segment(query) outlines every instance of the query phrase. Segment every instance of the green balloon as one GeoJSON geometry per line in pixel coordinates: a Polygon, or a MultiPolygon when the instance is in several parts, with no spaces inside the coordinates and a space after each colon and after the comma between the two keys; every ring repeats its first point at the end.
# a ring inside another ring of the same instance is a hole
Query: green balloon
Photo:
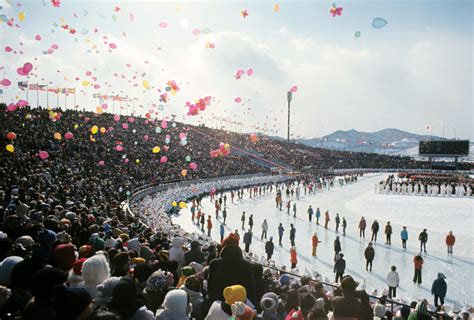
{"type": "Polygon", "coordinates": [[[360,31],[356,31],[354,34],[354,37],[359,38],[361,36],[361,32],[360,31]]]}
{"type": "Polygon", "coordinates": [[[191,157],[190,156],[186,156],[185,160],[187,161],[185,162],[190,162],[191,161],[191,157]]]}

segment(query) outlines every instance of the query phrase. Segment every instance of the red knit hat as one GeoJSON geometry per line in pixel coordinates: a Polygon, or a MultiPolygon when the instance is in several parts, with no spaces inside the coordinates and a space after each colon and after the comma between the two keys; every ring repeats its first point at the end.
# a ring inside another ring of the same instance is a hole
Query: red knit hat
{"type": "Polygon", "coordinates": [[[300,310],[298,310],[292,309],[288,314],[285,319],[286,320],[304,320],[303,316],[300,310]]]}
{"type": "Polygon", "coordinates": [[[75,248],[74,245],[70,244],[59,244],[54,250],[54,256],[55,262],[57,267],[65,271],[69,271],[73,266],[76,260],[75,252],[75,248]]]}
{"type": "Polygon", "coordinates": [[[73,273],[76,275],[81,276],[82,274],[82,269],[83,263],[88,259],[86,258],[82,258],[77,260],[76,261],[73,266],[73,273]]]}
{"type": "Polygon", "coordinates": [[[225,237],[221,243],[221,246],[222,248],[226,246],[234,246],[238,247],[239,245],[239,243],[240,237],[234,233],[230,233],[227,237],[225,237]]]}

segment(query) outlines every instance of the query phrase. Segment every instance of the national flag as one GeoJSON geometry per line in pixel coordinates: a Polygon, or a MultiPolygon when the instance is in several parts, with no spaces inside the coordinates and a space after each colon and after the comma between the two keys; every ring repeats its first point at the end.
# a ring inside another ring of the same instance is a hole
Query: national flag
{"type": "Polygon", "coordinates": [[[38,90],[41,91],[47,91],[47,85],[38,85],[38,90]]]}
{"type": "Polygon", "coordinates": [[[29,84],[29,90],[38,90],[38,84],[29,84]]]}
{"type": "Polygon", "coordinates": [[[70,94],[75,94],[76,89],[74,88],[67,88],[67,93],[70,94]]]}
{"type": "Polygon", "coordinates": [[[66,94],[67,93],[67,89],[65,88],[58,88],[59,92],[59,93],[66,94]]]}
{"type": "Polygon", "coordinates": [[[57,88],[48,88],[48,92],[58,93],[59,91],[59,89],[57,88]]]}
{"type": "Polygon", "coordinates": [[[28,87],[28,82],[26,81],[22,81],[18,82],[18,87],[22,90],[29,88],[28,87]]]}

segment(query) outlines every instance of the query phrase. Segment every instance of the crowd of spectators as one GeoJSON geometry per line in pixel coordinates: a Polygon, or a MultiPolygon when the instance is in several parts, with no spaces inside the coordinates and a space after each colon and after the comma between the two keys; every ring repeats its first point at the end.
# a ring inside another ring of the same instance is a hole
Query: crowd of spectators
{"type": "MultiPolygon", "coordinates": [[[[384,159],[402,166],[411,162],[403,158],[362,155],[308,148],[264,139],[248,145],[248,137],[200,127],[200,134],[182,124],[124,117],[117,121],[113,115],[24,108],[8,113],[3,104],[0,108],[1,143],[3,148],[0,157],[0,319],[171,319],[252,319],[257,315],[265,319],[302,319],[351,318],[366,319],[392,317],[416,319],[429,318],[424,300],[415,303],[412,310],[401,308],[395,313],[376,306],[384,301],[371,305],[366,292],[356,292],[357,283],[349,276],[343,278],[341,288],[336,288],[305,278],[301,278],[244,260],[239,239],[235,234],[228,235],[221,244],[212,243],[205,249],[198,240],[189,241],[160,225],[149,225],[123,211],[120,203],[137,187],[145,184],[188,179],[263,172],[268,170],[256,165],[245,157],[233,154],[211,158],[208,151],[218,148],[219,141],[258,151],[263,157],[280,161],[296,166],[311,164],[319,158],[321,166],[344,167],[351,157],[352,164],[372,167],[384,159]],[[190,160],[198,165],[196,172],[189,168],[190,160]],[[152,153],[154,146],[161,146],[161,152],[152,153]],[[72,139],[65,139],[66,132],[74,134],[72,139]],[[187,144],[178,135],[185,132],[187,144]],[[48,156],[40,159],[40,151],[48,156]]],[[[453,316],[469,317],[467,312],[453,316]]]]}

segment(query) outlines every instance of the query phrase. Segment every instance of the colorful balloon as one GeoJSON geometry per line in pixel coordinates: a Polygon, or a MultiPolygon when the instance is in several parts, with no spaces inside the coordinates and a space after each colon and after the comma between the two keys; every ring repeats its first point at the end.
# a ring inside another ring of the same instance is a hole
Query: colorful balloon
{"type": "Polygon", "coordinates": [[[378,29],[383,28],[386,24],[387,26],[388,21],[383,18],[379,17],[377,17],[373,19],[371,23],[372,27],[378,29]]]}
{"type": "Polygon", "coordinates": [[[17,137],[15,133],[13,132],[8,132],[6,136],[7,138],[7,139],[11,140],[15,140],[17,137]]]}
{"type": "Polygon", "coordinates": [[[40,150],[38,154],[41,160],[45,160],[49,158],[49,156],[48,152],[44,151],[42,151],[40,150]]]}
{"type": "Polygon", "coordinates": [[[189,164],[189,168],[194,171],[195,170],[197,170],[198,166],[196,163],[192,162],[189,164]]]}
{"type": "Polygon", "coordinates": [[[153,146],[152,153],[156,154],[160,152],[161,150],[159,146],[155,146],[154,148],[153,146]]]}
{"type": "Polygon", "coordinates": [[[5,147],[8,152],[13,153],[15,149],[13,145],[11,144],[7,144],[6,147],[5,147]]]}
{"type": "Polygon", "coordinates": [[[69,140],[73,139],[74,135],[72,134],[74,133],[68,132],[64,134],[64,138],[67,140],[69,140]]]}
{"type": "Polygon", "coordinates": [[[97,133],[99,129],[97,125],[94,125],[91,129],[91,133],[94,134],[96,134],[97,133]]]}
{"type": "Polygon", "coordinates": [[[359,38],[361,36],[361,32],[359,31],[355,31],[354,33],[354,37],[357,38],[359,38]]]}
{"type": "Polygon", "coordinates": [[[61,140],[62,138],[60,133],[59,132],[55,132],[53,136],[54,139],[57,140],[61,140]]]}
{"type": "Polygon", "coordinates": [[[179,201],[179,208],[182,209],[186,208],[187,207],[185,202],[181,201],[180,203],[179,201]]]}

